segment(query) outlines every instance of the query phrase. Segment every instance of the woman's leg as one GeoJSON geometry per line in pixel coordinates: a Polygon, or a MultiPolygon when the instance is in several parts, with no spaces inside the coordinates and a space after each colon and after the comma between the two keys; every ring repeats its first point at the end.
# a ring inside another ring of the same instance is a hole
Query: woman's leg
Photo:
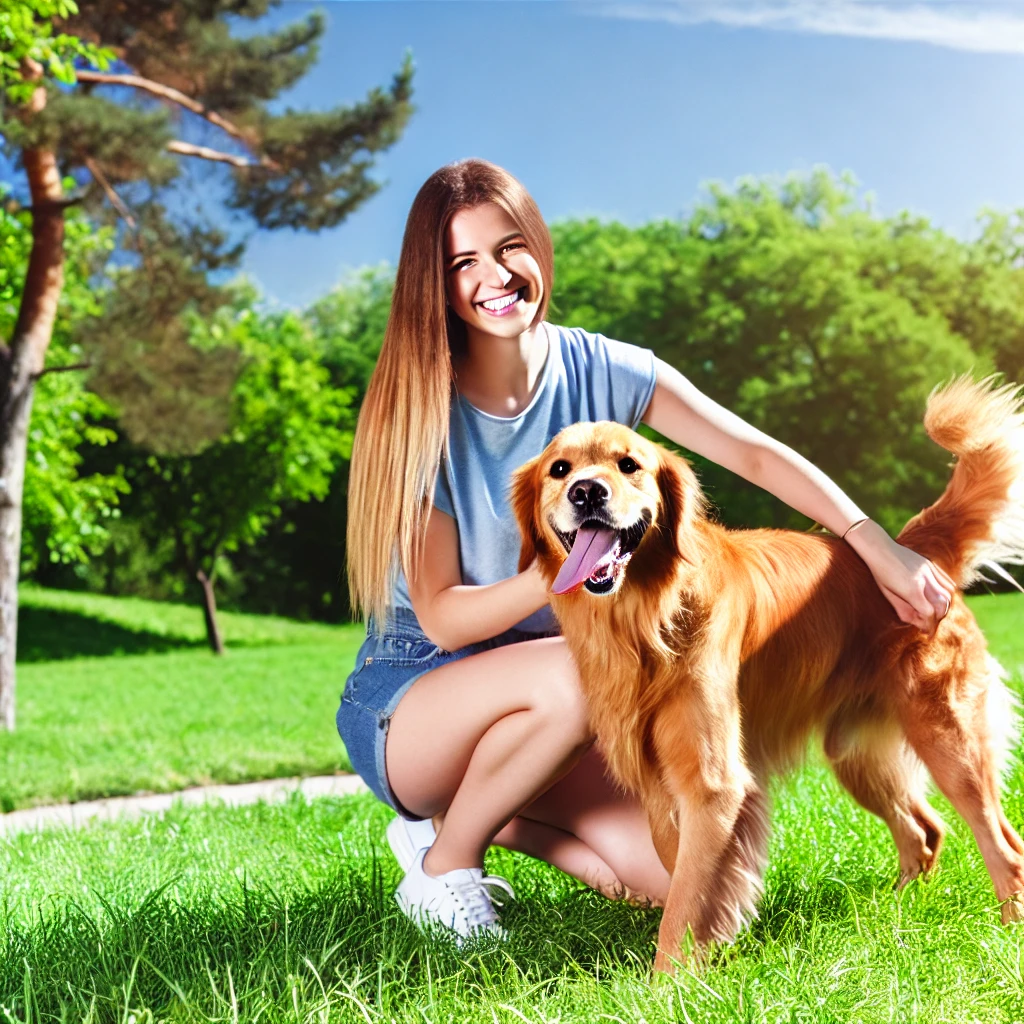
{"type": "Polygon", "coordinates": [[[404,696],[391,720],[386,743],[388,781],[402,805],[423,816],[445,812],[444,823],[423,864],[428,873],[440,874],[453,868],[480,865],[487,846],[529,804],[531,809],[502,835],[511,847],[542,857],[605,892],[620,890],[624,884],[658,900],[659,864],[640,808],[617,793],[605,777],[600,757],[585,757],[578,772],[572,770],[591,745],[592,737],[575,667],[562,637],[553,637],[504,646],[440,666],[417,681],[404,696]],[[642,878],[649,891],[621,878],[592,842],[607,850],[625,874],[642,878]],[[644,865],[638,873],[630,868],[636,863],[644,865]],[[565,776],[564,785],[551,790],[565,776]]]}
{"type": "Polygon", "coordinates": [[[671,877],[659,859],[651,837],[647,816],[635,797],[622,792],[608,776],[604,759],[597,747],[592,747],[564,777],[520,812],[494,839],[494,843],[546,860],[612,898],[629,898],[661,907],[667,895],[671,877]],[[596,857],[608,870],[591,878],[596,857]]]}
{"type": "Polygon", "coordinates": [[[572,767],[592,741],[585,706],[566,645],[559,636],[504,646],[441,665],[420,678],[401,699],[388,728],[385,753],[388,782],[401,804],[415,814],[429,816],[445,810],[445,822],[423,863],[426,871],[436,875],[455,868],[480,865],[494,835],[524,807],[572,767]]]}

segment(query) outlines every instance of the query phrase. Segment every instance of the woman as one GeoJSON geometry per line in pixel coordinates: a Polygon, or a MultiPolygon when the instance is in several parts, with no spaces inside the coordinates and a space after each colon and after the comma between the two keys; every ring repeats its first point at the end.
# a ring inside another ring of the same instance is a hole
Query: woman
{"type": "Polygon", "coordinates": [[[931,631],[948,608],[955,585],[938,567],[896,543],[823,474],[801,457],[712,402],[650,351],[544,321],[554,276],[550,234],[533,200],[514,177],[494,165],[472,159],[441,168],[419,190],[408,219],[385,338],[358,421],[351,464],[347,542],[349,587],[354,607],[369,615],[369,631],[343,695],[337,726],[355,767],[378,797],[399,811],[387,837],[406,873],[395,896],[412,919],[442,923],[461,936],[500,931],[487,888],[507,882],[482,876],[483,853],[492,842],[546,860],[609,896],[631,895],[660,905],[669,886],[640,807],[611,784],[592,740],[574,666],[551,613],[545,584],[534,566],[518,574],[519,535],[505,495],[510,471],[542,450],[562,427],[579,420],[613,419],[635,427],[640,422],[756,483],[847,540],[862,557],[901,619],[931,631]]]}

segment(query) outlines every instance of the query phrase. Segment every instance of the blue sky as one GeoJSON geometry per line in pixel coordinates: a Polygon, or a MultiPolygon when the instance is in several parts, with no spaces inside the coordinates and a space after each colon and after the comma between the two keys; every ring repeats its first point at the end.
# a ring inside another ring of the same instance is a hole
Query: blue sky
{"type": "Polygon", "coordinates": [[[350,268],[397,259],[406,214],[417,189],[434,169],[454,159],[477,155],[505,166],[527,186],[549,221],[592,214],[634,223],[685,214],[707,181],[807,170],[817,164],[853,171],[882,214],[910,208],[960,236],[969,235],[981,207],[1024,208],[1024,3],[953,2],[899,3],[864,0],[685,0],[656,4],[502,0],[338,0],[317,4],[288,0],[268,21],[278,24],[319,6],[330,20],[319,63],[287,100],[294,107],[315,107],[356,100],[371,87],[387,83],[408,49],[415,59],[415,113],[403,137],[378,163],[384,189],[342,225],[318,235],[283,232],[257,234],[251,241],[244,267],[271,300],[301,306],[329,288],[350,268]]]}
{"type": "MultiPolygon", "coordinates": [[[[415,114],[400,141],[379,159],[374,176],[386,183],[380,192],[339,227],[316,234],[284,231],[251,233],[243,268],[273,304],[305,306],[359,266],[397,260],[407,210],[425,177],[448,161],[477,155],[505,166],[529,188],[549,221],[592,215],[638,224],[650,219],[685,215],[708,182],[808,170],[818,164],[853,172],[882,215],[909,208],[961,237],[969,236],[983,206],[1024,209],[1024,0],[545,0],[286,0],[255,28],[280,25],[320,8],[329,20],[317,65],[282,102],[297,108],[321,108],[357,101],[373,86],[386,86],[408,51],[415,61],[415,114]]],[[[217,201],[206,164],[192,160],[188,197],[217,201]]]]}

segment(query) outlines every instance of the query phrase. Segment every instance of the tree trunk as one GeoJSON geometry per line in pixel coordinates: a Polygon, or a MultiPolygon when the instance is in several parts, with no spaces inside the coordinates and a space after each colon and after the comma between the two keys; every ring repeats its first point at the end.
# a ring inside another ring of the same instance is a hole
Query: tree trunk
{"type": "Polygon", "coordinates": [[[17,629],[17,594],[19,571],[22,512],[22,496],[25,466],[28,424],[32,399],[31,386],[25,394],[13,396],[9,394],[0,397],[3,406],[0,411],[4,421],[4,434],[0,448],[0,726],[9,731],[15,728],[15,672],[17,629]]]}
{"type": "Polygon", "coordinates": [[[196,572],[196,577],[202,587],[204,614],[208,641],[214,653],[220,655],[226,653],[217,622],[214,589],[212,580],[201,569],[196,572]]]}
{"type": "MultiPolygon", "coordinates": [[[[55,154],[50,150],[26,148],[21,153],[32,196],[32,245],[18,317],[9,346],[0,348],[0,728],[15,729],[15,664],[17,629],[17,597],[22,519],[22,502],[28,430],[35,380],[43,368],[63,284],[64,250],[64,208],[61,180],[55,154]]],[[[45,90],[36,90],[44,99],[34,98],[29,108],[40,109],[45,100],[45,90]]]]}

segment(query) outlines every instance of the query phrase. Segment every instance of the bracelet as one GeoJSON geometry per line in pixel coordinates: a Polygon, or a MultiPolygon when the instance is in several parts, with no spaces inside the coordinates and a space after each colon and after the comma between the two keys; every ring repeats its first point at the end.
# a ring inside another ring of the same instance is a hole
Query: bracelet
{"type": "Polygon", "coordinates": [[[870,517],[864,517],[864,518],[855,522],[849,526],[840,539],[845,539],[850,533],[865,522],[870,521],[870,517]]]}

